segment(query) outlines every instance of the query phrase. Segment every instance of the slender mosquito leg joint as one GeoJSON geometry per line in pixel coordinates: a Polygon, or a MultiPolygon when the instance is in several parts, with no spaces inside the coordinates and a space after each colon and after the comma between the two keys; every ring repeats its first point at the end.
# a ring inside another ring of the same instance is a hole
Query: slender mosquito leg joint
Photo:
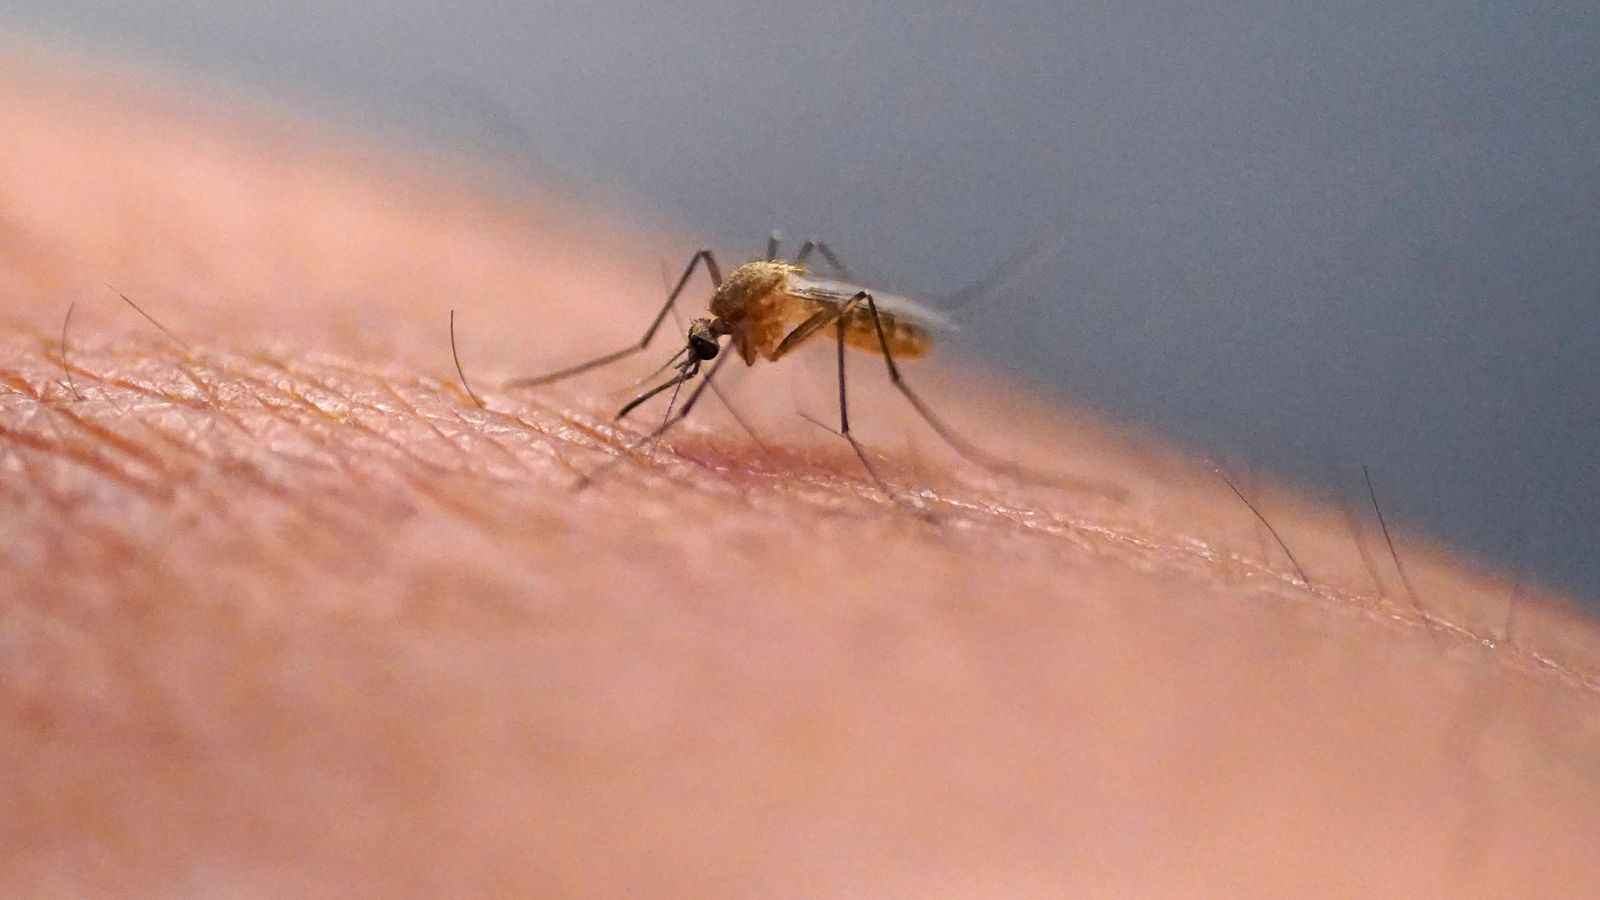
{"type": "Polygon", "coordinates": [[[903,390],[907,390],[901,374],[890,350],[885,330],[876,304],[870,292],[862,291],[853,298],[851,303],[865,302],[871,314],[875,332],[878,338],[891,382],[903,390]]]}
{"type": "Polygon", "coordinates": [[[853,280],[853,275],[826,243],[815,238],[810,238],[803,243],[795,259],[795,264],[803,267],[813,251],[820,253],[826,262],[841,276],[849,280],[853,280]]]}
{"type": "MultiPolygon", "coordinates": [[[[715,261],[712,251],[709,249],[703,249],[698,252],[697,256],[703,260],[709,275],[715,286],[720,288],[723,282],[723,277],[720,268],[715,261]]],[[[687,275],[684,280],[687,281],[687,275]]]]}
{"type": "Polygon", "coordinates": [[[846,439],[876,486],[892,500],[898,503],[900,499],[871,463],[864,448],[851,432],[848,410],[848,397],[846,373],[846,340],[847,324],[846,313],[853,307],[855,300],[843,307],[835,321],[838,376],[838,388],[840,423],[840,435],[846,439]]]}
{"type": "Polygon", "coordinates": [[[840,260],[828,245],[817,240],[815,245],[817,250],[834,270],[847,280],[854,280],[854,274],[840,260]]]}
{"type": "Polygon", "coordinates": [[[699,265],[704,265],[710,278],[718,288],[722,282],[721,270],[715,262],[711,249],[701,249],[694,254],[663,305],[653,319],[641,338],[634,344],[576,365],[544,375],[514,379],[505,383],[506,388],[520,388],[541,386],[563,380],[626,358],[647,348],[668,316],[699,265]]]}
{"type": "Polygon", "coordinates": [[[660,385],[641,394],[625,405],[615,414],[614,418],[619,420],[650,399],[691,379],[698,371],[698,363],[689,366],[685,366],[679,374],[660,385]]]}
{"type": "Polygon", "coordinates": [[[863,300],[867,305],[891,382],[936,433],[960,454],[980,464],[993,468],[1018,468],[993,457],[962,438],[931,411],[904,379],[893,357],[878,308],[870,292],[862,291],[851,300],[851,305],[863,300]]]}

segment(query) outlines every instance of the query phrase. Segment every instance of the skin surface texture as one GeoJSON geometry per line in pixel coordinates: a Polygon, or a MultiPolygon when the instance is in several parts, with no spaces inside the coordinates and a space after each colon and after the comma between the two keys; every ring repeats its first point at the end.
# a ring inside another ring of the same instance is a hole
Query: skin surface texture
{"type": "MultiPolygon", "coordinates": [[[[496,388],[636,341],[694,242],[646,236],[551,194],[509,196],[477,182],[145,86],[117,73],[78,76],[11,54],[0,65],[0,814],[0,895],[269,896],[1578,896],[1600,882],[1600,636],[1560,602],[1396,531],[1408,592],[1371,517],[1233,474],[1293,550],[1311,585],[1217,474],[1175,449],[982,374],[939,347],[905,371],[922,396],[975,444],[1046,476],[1023,480],[954,455],[886,383],[880,359],[851,351],[852,424],[899,503],[878,491],[847,443],[794,413],[836,423],[832,346],[822,341],[777,364],[727,365],[726,392],[766,446],[756,445],[712,395],[650,454],[611,467],[585,491],[573,486],[659,420],[656,403],[619,426],[610,415],[683,342],[679,324],[633,361],[537,390],[496,388]],[[454,378],[446,321],[452,307],[465,370],[488,408],[475,407],[454,378]]],[[[681,316],[703,316],[710,285],[696,281],[681,316]]]]}

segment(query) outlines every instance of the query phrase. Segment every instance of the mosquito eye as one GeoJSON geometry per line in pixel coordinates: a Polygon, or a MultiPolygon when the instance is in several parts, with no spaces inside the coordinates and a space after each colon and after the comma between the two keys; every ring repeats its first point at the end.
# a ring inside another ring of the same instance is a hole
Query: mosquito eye
{"type": "Polygon", "coordinates": [[[719,354],[720,346],[716,340],[700,336],[693,336],[689,342],[691,351],[699,360],[706,361],[713,359],[719,354]]]}

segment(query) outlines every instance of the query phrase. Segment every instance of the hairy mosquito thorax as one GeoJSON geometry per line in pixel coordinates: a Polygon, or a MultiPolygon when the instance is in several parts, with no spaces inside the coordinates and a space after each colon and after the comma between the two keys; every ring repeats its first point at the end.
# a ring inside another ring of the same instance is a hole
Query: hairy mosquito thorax
{"type": "MultiPolygon", "coordinates": [[[[753,365],[757,358],[776,360],[779,346],[790,332],[825,306],[815,300],[788,291],[790,275],[804,272],[806,267],[777,261],[753,261],[740,266],[729,275],[711,301],[710,310],[731,336],[733,344],[748,365],[753,365]]],[[[899,358],[916,358],[926,354],[931,344],[925,328],[880,310],[879,319],[891,351],[899,358]]],[[[844,316],[844,342],[852,348],[872,353],[881,353],[871,311],[862,304],[844,316]]]]}
{"type": "Polygon", "coordinates": [[[790,273],[799,267],[777,261],[753,261],[740,266],[731,273],[713,297],[709,310],[727,327],[734,346],[748,365],[753,365],[758,356],[770,360],[785,334],[805,316],[800,316],[793,321],[796,306],[782,290],[790,273]]]}

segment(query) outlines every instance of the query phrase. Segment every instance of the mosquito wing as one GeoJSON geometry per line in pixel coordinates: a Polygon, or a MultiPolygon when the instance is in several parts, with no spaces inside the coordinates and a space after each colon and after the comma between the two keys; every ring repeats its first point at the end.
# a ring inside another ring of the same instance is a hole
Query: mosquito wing
{"type": "MultiPolygon", "coordinates": [[[[790,274],[785,290],[790,295],[807,300],[836,306],[844,304],[867,288],[847,282],[818,277],[806,272],[795,272],[790,274]]],[[[927,305],[903,296],[870,290],[874,303],[884,315],[929,328],[948,331],[955,331],[956,325],[943,314],[927,305]]]]}

